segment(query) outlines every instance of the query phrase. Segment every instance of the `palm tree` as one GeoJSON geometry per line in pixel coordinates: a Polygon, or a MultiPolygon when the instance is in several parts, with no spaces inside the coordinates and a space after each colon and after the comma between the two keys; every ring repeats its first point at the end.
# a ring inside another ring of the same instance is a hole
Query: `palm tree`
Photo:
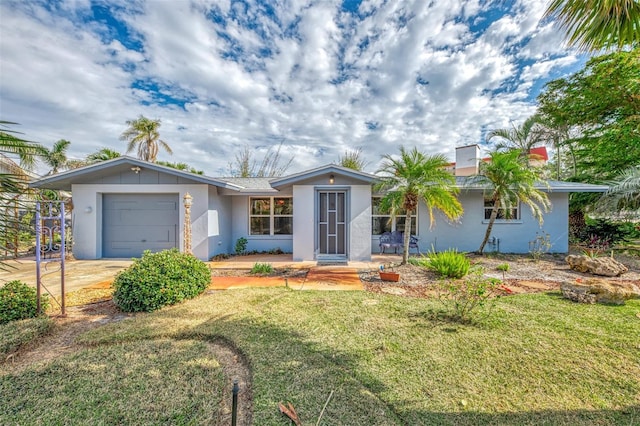
{"type": "Polygon", "coordinates": [[[630,209],[640,209],[640,165],[631,167],[626,170],[614,181],[610,183],[609,190],[603,195],[602,204],[610,207],[615,210],[630,209]]]}
{"type": "Polygon", "coordinates": [[[540,116],[534,115],[525,120],[521,126],[512,125],[512,129],[495,129],[488,133],[487,137],[487,141],[497,137],[504,139],[504,142],[499,142],[496,146],[497,149],[518,149],[522,158],[528,158],[530,150],[537,145],[543,142],[544,135],[540,123],[540,116]]]}
{"type": "Polygon", "coordinates": [[[362,171],[366,167],[368,163],[362,157],[363,152],[361,146],[358,149],[345,151],[344,155],[339,158],[338,163],[340,166],[358,171],[362,171]]]}
{"type": "Polygon", "coordinates": [[[56,174],[62,169],[66,168],[68,164],[67,150],[71,142],[65,139],[61,139],[55,142],[51,150],[47,150],[46,154],[42,156],[42,161],[52,169],[48,173],[48,175],[56,174]]]}
{"type": "Polygon", "coordinates": [[[164,161],[157,161],[156,164],[167,167],[196,174],[200,175],[204,175],[204,171],[198,170],[191,166],[186,163],[180,162],[176,163],[164,161]]]}
{"type": "MultiPolygon", "coordinates": [[[[30,177],[27,171],[35,165],[35,157],[45,153],[46,149],[39,144],[24,140],[17,136],[18,133],[9,127],[17,123],[0,120],[0,249],[6,252],[10,249],[8,242],[13,241],[13,249],[17,250],[14,238],[17,238],[20,222],[17,216],[17,211],[23,195],[29,192],[28,181],[30,177]],[[17,162],[10,156],[17,156],[17,162]]],[[[7,269],[7,265],[0,261],[0,269],[7,269]]]]}
{"type": "Polygon", "coordinates": [[[640,42],[640,2],[636,0],[592,0],[588,1],[582,0],[552,0],[545,13],[544,17],[555,17],[560,23],[561,27],[565,30],[569,45],[574,46],[585,52],[594,52],[604,49],[621,49],[626,46],[637,46],[640,42]]]}
{"type": "Polygon", "coordinates": [[[480,185],[484,188],[485,199],[489,199],[492,204],[492,208],[485,236],[477,252],[482,254],[491,234],[493,226],[500,212],[505,219],[510,219],[514,210],[518,208],[520,202],[528,205],[534,217],[542,224],[543,220],[543,212],[547,212],[550,207],[550,203],[547,194],[536,188],[535,184],[540,180],[540,168],[529,167],[528,162],[522,156],[519,150],[514,149],[506,152],[495,151],[491,153],[488,161],[481,162],[479,174],[469,177],[468,185],[480,185]]]}
{"type": "Polygon", "coordinates": [[[86,157],[86,163],[91,164],[106,161],[123,156],[118,152],[109,148],[103,148],[91,154],[86,157]]]}
{"type": "MultiPolygon", "coordinates": [[[[16,136],[17,132],[9,127],[18,124],[13,122],[0,120],[0,153],[7,154],[14,154],[18,156],[21,169],[31,170],[35,165],[35,161],[36,157],[46,154],[47,150],[42,145],[32,142],[24,140],[16,136]]],[[[13,164],[17,164],[4,154],[3,158],[10,160],[13,164]]]]}
{"type": "Polygon", "coordinates": [[[137,145],[138,154],[138,158],[146,161],[155,162],[160,145],[167,153],[172,154],[172,150],[167,143],[160,139],[158,129],[162,122],[158,119],[152,120],[140,115],[138,119],[125,121],[129,127],[121,134],[120,139],[128,142],[126,153],[133,151],[137,145]]]}
{"type": "Polygon", "coordinates": [[[457,197],[458,189],[455,185],[455,177],[444,169],[450,162],[442,155],[427,156],[414,148],[410,152],[401,147],[399,160],[389,155],[382,156],[384,160],[377,173],[381,174],[380,182],[374,187],[376,191],[385,192],[385,196],[381,200],[380,206],[381,210],[390,212],[391,216],[395,217],[400,211],[404,211],[406,215],[404,239],[404,247],[402,264],[406,264],[408,260],[411,224],[411,216],[416,209],[421,199],[426,206],[430,220],[430,227],[434,225],[434,209],[438,209],[450,219],[457,219],[462,215],[463,209],[457,197]]]}

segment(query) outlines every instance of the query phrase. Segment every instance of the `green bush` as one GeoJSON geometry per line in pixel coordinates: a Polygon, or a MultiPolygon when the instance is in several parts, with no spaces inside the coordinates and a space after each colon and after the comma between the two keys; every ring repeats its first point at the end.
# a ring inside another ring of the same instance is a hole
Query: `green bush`
{"type": "Polygon", "coordinates": [[[238,254],[244,254],[246,251],[248,240],[244,237],[240,237],[236,242],[234,249],[235,253],[238,254]]]}
{"type": "Polygon", "coordinates": [[[635,224],[628,222],[616,222],[605,219],[588,219],[585,226],[581,229],[578,237],[581,242],[588,245],[592,240],[597,238],[600,241],[606,241],[609,245],[613,245],[639,237],[640,231],[635,224]]]}
{"type": "Polygon", "coordinates": [[[429,268],[429,258],[426,256],[422,255],[419,257],[411,257],[408,259],[408,263],[413,265],[416,266],[424,268],[429,268]]]}
{"type": "MultiPolygon", "coordinates": [[[[438,292],[438,297],[448,311],[449,316],[453,319],[459,321],[467,321],[471,319],[471,315],[475,314],[478,320],[477,312],[483,308],[488,308],[492,307],[492,302],[498,294],[498,288],[502,283],[499,279],[487,277],[484,277],[484,272],[483,268],[474,268],[466,279],[462,280],[444,280],[440,282],[437,288],[438,292]]],[[[487,315],[491,312],[489,309],[482,312],[487,315]]]]}
{"type": "MultiPolygon", "coordinates": [[[[0,290],[0,325],[12,321],[36,317],[37,315],[37,302],[36,289],[18,280],[7,282],[0,290]]],[[[41,306],[43,312],[48,306],[48,300],[44,295],[41,299],[41,306]]]]}
{"type": "Polygon", "coordinates": [[[192,298],[200,294],[209,286],[211,278],[210,270],[206,264],[190,254],[180,253],[176,248],[155,253],[146,250],[140,259],[136,259],[131,266],[117,275],[113,284],[114,288],[113,300],[123,311],[130,312],[144,311],[148,312],[192,298]]]}
{"type": "Polygon", "coordinates": [[[273,272],[273,268],[271,264],[267,263],[262,263],[256,262],[253,266],[250,272],[252,274],[269,274],[273,272]]]}
{"type": "Polygon", "coordinates": [[[460,253],[454,249],[450,249],[445,251],[437,253],[433,252],[429,252],[427,256],[430,260],[426,263],[428,268],[438,273],[443,277],[456,279],[464,277],[468,273],[470,266],[470,262],[464,253],[460,253]]]}

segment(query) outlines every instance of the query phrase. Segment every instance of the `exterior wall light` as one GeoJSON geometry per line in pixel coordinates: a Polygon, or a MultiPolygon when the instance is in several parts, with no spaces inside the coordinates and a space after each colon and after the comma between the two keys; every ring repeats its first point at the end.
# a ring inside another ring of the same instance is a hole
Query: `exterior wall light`
{"type": "Polygon", "coordinates": [[[330,184],[334,184],[335,181],[334,176],[332,173],[329,178],[329,182],[330,184]]]}
{"type": "Polygon", "coordinates": [[[92,212],[93,210],[91,206],[87,206],[84,211],[88,214],[92,212]]]}
{"type": "Polygon", "coordinates": [[[140,172],[141,168],[137,166],[133,166],[132,168],[131,166],[131,170],[135,173],[138,174],[140,172]]]}

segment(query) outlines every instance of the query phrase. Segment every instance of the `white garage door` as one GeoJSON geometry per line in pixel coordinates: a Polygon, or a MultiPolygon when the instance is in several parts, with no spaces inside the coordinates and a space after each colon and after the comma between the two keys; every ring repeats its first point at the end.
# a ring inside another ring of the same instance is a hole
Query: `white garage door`
{"type": "Polygon", "coordinates": [[[178,194],[103,194],[103,257],[119,258],[140,257],[144,250],[159,251],[179,246],[177,241],[179,219],[178,202],[178,194]]]}

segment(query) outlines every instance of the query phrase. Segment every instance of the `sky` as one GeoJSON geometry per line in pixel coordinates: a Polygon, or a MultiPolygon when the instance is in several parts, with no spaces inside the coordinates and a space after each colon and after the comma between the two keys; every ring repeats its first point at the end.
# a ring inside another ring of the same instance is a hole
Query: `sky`
{"type": "Polygon", "coordinates": [[[173,156],[161,151],[158,160],[187,163],[211,176],[228,176],[236,155],[247,146],[257,160],[280,145],[284,163],[292,158],[288,174],[336,162],[346,151],[361,148],[368,172],[375,172],[384,154],[397,154],[400,146],[415,147],[428,154],[444,154],[453,161],[455,147],[477,143],[490,148],[484,137],[487,131],[519,124],[536,110],[536,98],[547,81],[565,76],[583,68],[585,58],[564,46],[562,33],[552,20],[542,20],[547,1],[377,0],[204,0],[24,1],[0,0],[0,120],[18,122],[22,137],[51,147],[59,138],[71,141],[67,156],[78,159],[105,147],[125,154],[127,144],[119,138],[129,120],[142,116],[161,120],[160,136],[173,150],[173,156]]]}

